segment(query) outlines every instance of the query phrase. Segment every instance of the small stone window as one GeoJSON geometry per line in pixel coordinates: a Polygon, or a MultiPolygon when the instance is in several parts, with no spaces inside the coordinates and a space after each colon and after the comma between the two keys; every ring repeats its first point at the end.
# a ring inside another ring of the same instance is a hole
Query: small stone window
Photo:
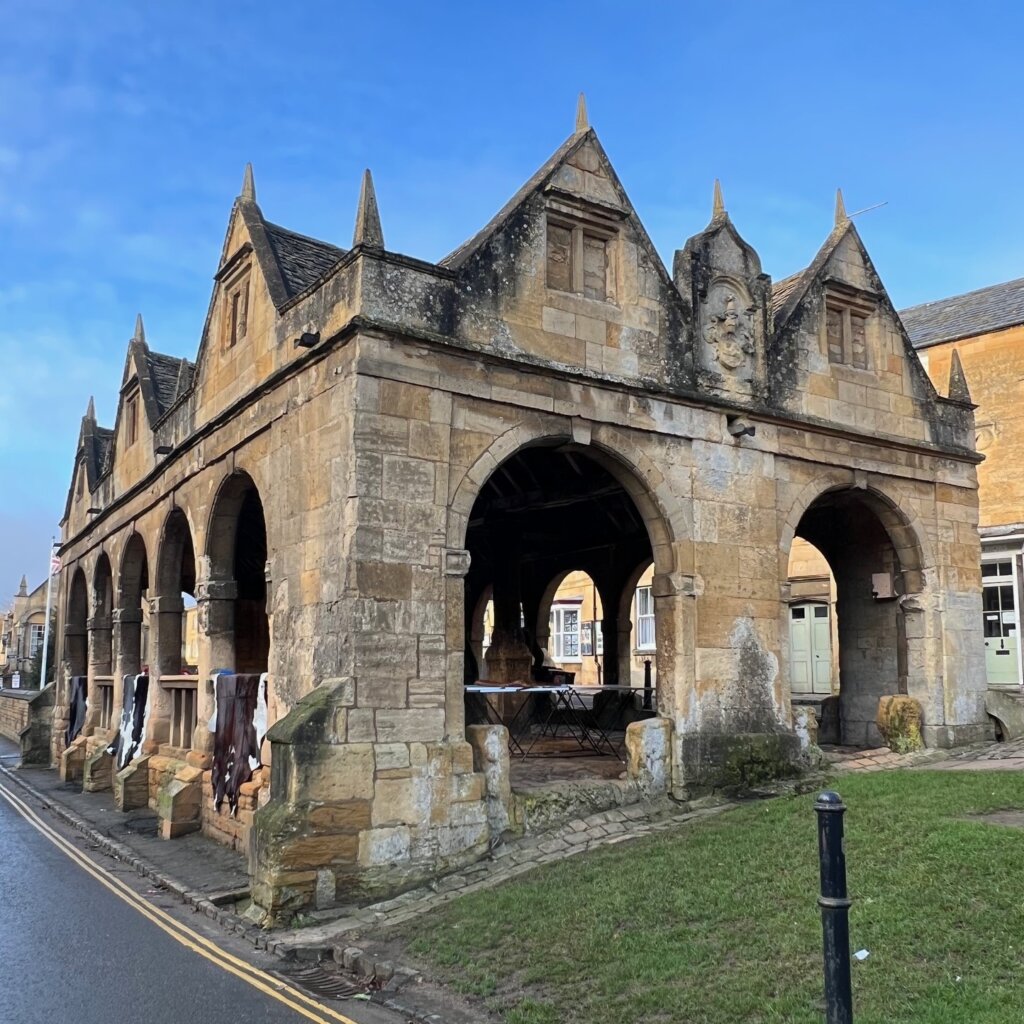
{"type": "Polygon", "coordinates": [[[126,447],[131,447],[136,442],[138,435],[138,395],[136,394],[129,398],[126,404],[126,424],[125,429],[126,443],[126,447]]]}
{"type": "Polygon", "coordinates": [[[226,348],[232,348],[246,336],[249,307],[249,288],[248,275],[228,287],[226,295],[225,326],[224,335],[226,348]]]}
{"type": "Polygon", "coordinates": [[[549,219],[547,226],[547,284],[549,288],[572,293],[600,301],[612,300],[610,245],[613,237],[611,233],[578,224],[549,219]]]}
{"type": "Polygon", "coordinates": [[[825,340],[830,363],[850,366],[860,369],[867,369],[869,364],[868,347],[868,320],[874,308],[865,302],[838,295],[826,294],[825,340]]]}

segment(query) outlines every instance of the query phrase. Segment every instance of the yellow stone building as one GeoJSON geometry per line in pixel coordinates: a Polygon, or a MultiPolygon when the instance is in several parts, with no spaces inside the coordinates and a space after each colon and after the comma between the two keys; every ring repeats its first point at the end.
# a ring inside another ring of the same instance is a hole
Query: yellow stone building
{"type": "Polygon", "coordinates": [[[1021,558],[1024,547],[1024,475],[1017,470],[1017,456],[1024,456],[1024,403],[1021,399],[1021,383],[1024,378],[1024,278],[902,310],[901,316],[925,368],[934,381],[953,379],[959,382],[961,396],[976,403],[976,444],[985,459],[978,467],[980,531],[982,546],[983,628],[987,679],[991,685],[1024,685],[1019,643],[1022,572],[1021,558]]]}
{"type": "Polygon", "coordinates": [[[807,719],[792,685],[793,602],[835,608],[840,684],[835,721],[844,742],[875,743],[879,698],[905,692],[921,702],[928,745],[970,743],[986,735],[974,409],[962,394],[940,394],[925,372],[841,201],[822,245],[804,270],[774,283],[732,221],[716,186],[710,220],[663,264],[581,105],[574,131],[480,232],[438,263],[387,250],[370,176],[366,174],[348,249],[274,225],[258,205],[251,171],[231,210],[196,362],[156,354],[139,324],[129,345],[114,427],[99,427],[91,403],[83,422],[62,530],[54,754],[66,776],[156,808],[166,837],[199,827],[250,852],[254,904],[270,920],[400,889],[479,857],[517,820],[505,726],[466,724],[467,683],[534,679],[590,626],[602,686],[632,681],[650,654],[658,693],[653,713],[625,729],[624,800],[669,793],[682,800],[806,763],[807,719]],[[267,735],[232,815],[211,796],[225,721],[219,714],[221,677],[265,683],[267,735]],[[121,772],[110,766],[111,716],[146,667],[145,742],[121,772]],[[790,573],[794,543],[802,538],[828,561],[836,593],[802,593],[790,573]],[[65,749],[62,733],[81,687],[110,690],[90,707],[82,736],[65,749]],[[579,588],[565,601],[571,573],[586,573],[596,593],[579,588]],[[196,601],[194,665],[185,611],[196,601]],[[494,617],[484,650],[484,610],[492,600],[494,617]]]}

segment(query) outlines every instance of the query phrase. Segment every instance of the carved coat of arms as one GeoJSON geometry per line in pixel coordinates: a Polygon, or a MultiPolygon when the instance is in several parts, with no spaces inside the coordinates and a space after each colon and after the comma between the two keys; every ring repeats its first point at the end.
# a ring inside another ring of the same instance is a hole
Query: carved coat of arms
{"type": "Polygon", "coordinates": [[[755,351],[750,321],[752,310],[748,308],[740,308],[736,296],[728,292],[719,311],[709,313],[704,328],[704,339],[711,348],[713,356],[724,369],[731,371],[738,369],[755,351]]]}

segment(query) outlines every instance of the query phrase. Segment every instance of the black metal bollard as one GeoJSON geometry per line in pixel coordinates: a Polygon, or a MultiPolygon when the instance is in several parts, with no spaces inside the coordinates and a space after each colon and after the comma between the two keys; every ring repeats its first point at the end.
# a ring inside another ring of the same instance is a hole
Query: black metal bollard
{"type": "Polygon", "coordinates": [[[650,659],[644,659],[644,681],[643,710],[652,710],[652,694],[653,690],[652,677],[652,664],[650,659]]]}
{"type": "Polygon", "coordinates": [[[847,894],[843,817],[846,809],[839,794],[825,791],[818,796],[815,806],[818,822],[821,894],[818,901],[821,908],[823,937],[826,1024],[852,1024],[853,1017],[852,1006],[851,964],[848,912],[852,901],[847,894]]]}

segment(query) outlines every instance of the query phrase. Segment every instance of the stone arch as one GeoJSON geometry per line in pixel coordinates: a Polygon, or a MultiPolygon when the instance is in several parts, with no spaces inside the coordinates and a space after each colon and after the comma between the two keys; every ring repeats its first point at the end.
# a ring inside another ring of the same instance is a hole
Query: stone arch
{"type": "Polygon", "coordinates": [[[183,667],[183,627],[182,620],[184,609],[182,594],[196,595],[196,560],[191,527],[187,516],[182,506],[174,505],[165,517],[160,536],[155,577],[155,597],[152,603],[151,627],[155,636],[155,675],[180,675],[183,667]]]}
{"type": "Polygon", "coordinates": [[[674,502],[660,475],[650,472],[654,467],[643,467],[646,457],[622,439],[617,431],[599,431],[599,438],[593,438],[587,423],[586,429],[576,432],[581,440],[574,440],[573,428],[561,421],[557,424],[524,422],[504,432],[466,469],[450,500],[447,534],[449,548],[464,547],[470,513],[482,488],[501,465],[514,455],[528,448],[564,444],[599,463],[616,479],[631,497],[647,526],[657,572],[666,574],[675,571],[674,541],[682,539],[680,524],[672,520],[667,511],[674,502]]]}
{"type": "Polygon", "coordinates": [[[810,481],[800,492],[782,524],[779,537],[780,555],[784,562],[788,560],[793,541],[800,523],[807,511],[824,496],[832,492],[849,491],[857,496],[876,514],[890,536],[904,566],[908,572],[922,575],[908,582],[908,593],[917,593],[924,587],[923,574],[936,563],[927,532],[918,514],[899,502],[880,481],[874,480],[866,487],[857,487],[851,473],[844,473],[842,479],[810,481]]]}
{"type": "Polygon", "coordinates": [[[827,561],[835,589],[835,623],[829,627],[838,643],[838,716],[822,713],[822,721],[831,724],[822,741],[874,746],[882,742],[875,725],[879,697],[905,692],[919,699],[927,715],[933,693],[926,671],[930,641],[924,622],[924,603],[928,601],[926,571],[932,561],[924,525],[877,480],[858,482],[854,474],[833,474],[804,486],[780,528],[780,638],[786,688],[791,693],[793,673],[797,668],[803,694],[807,684],[808,659],[815,664],[819,653],[808,654],[807,626],[800,633],[801,662],[790,648],[791,593],[788,578],[790,552],[796,535],[813,544],[827,561]]]}
{"type": "Polygon", "coordinates": [[[270,655],[270,624],[267,612],[267,593],[268,531],[262,498],[253,477],[245,470],[235,470],[221,481],[212,503],[206,534],[205,563],[208,575],[201,585],[204,615],[213,668],[230,668],[238,672],[267,672],[270,655]]]}
{"type": "Polygon", "coordinates": [[[112,627],[112,616],[114,605],[114,582],[110,559],[106,551],[101,550],[94,565],[91,601],[91,616],[88,623],[89,635],[90,671],[93,676],[111,676],[113,672],[112,627]]]}
{"type": "MultiPolygon", "coordinates": [[[[471,556],[465,588],[449,589],[449,600],[460,600],[462,615],[450,609],[446,641],[449,650],[462,650],[467,637],[472,638],[474,621],[466,615],[486,584],[493,582],[497,596],[499,579],[491,577],[503,556],[493,537],[505,512],[487,526],[481,518],[479,502],[506,473],[532,475],[530,467],[545,481],[521,491],[517,515],[532,517],[528,490],[537,489],[537,512],[549,516],[562,505],[552,464],[521,458],[541,449],[580,463],[585,479],[594,474],[593,482],[605,502],[625,502],[620,512],[628,509],[630,542],[597,561],[583,549],[560,553],[547,544],[532,548],[528,564],[518,574],[526,627],[517,631],[512,579],[505,580],[506,596],[502,610],[495,598],[495,637],[502,636],[501,650],[496,641],[488,655],[487,677],[498,679],[541,677],[536,634],[546,634],[549,600],[564,573],[578,568],[588,573],[601,595],[604,648],[601,682],[618,684],[623,660],[629,667],[629,656],[619,650],[618,609],[620,592],[640,553],[662,574],[663,589],[655,608],[664,621],[663,677],[672,679],[674,667],[692,655],[692,647],[679,642],[693,613],[676,569],[676,534],[689,538],[685,512],[671,493],[669,482],[642,446],[635,445],[625,432],[557,418],[531,417],[493,440],[451,489],[447,538],[452,549],[469,548],[471,556]],[[481,563],[479,544],[491,554],[481,563]],[[672,507],[677,516],[674,522],[665,509],[672,507]]],[[[608,522],[602,530],[608,539],[619,535],[608,522]]],[[[588,531],[599,545],[599,524],[588,531]]],[[[581,497],[567,495],[570,505],[581,497]]]]}
{"type": "Polygon", "coordinates": [[[149,559],[144,538],[139,532],[133,530],[127,538],[122,551],[118,576],[117,608],[115,614],[117,621],[117,653],[118,665],[115,684],[120,684],[124,675],[138,675],[148,658],[148,610],[143,607],[144,597],[150,589],[149,559]]]}
{"type": "Polygon", "coordinates": [[[65,621],[65,658],[68,674],[72,676],[86,676],[88,671],[88,652],[87,625],[89,610],[88,585],[83,567],[79,564],[73,571],[69,585],[65,621]]]}

